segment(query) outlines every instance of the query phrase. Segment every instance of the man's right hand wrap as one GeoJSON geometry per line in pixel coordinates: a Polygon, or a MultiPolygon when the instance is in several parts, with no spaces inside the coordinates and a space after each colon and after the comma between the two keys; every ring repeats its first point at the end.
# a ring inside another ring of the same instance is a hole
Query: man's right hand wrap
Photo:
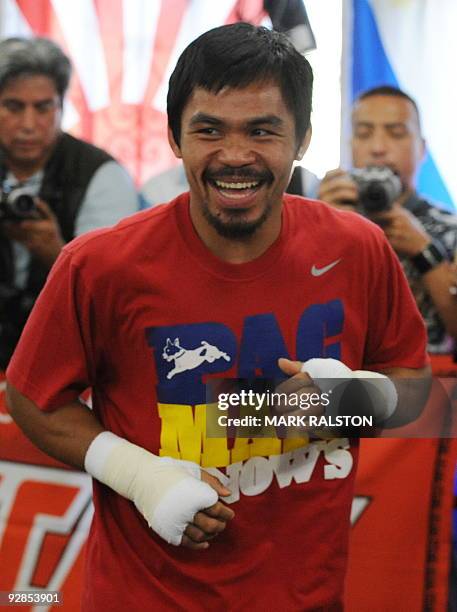
{"type": "Polygon", "coordinates": [[[200,467],[194,463],[166,457],[158,457],[146,450],[108,431],[99,434],[91,443],[85,456],[85,469],[89,474],[121,495],[131,500],[154,531],[170,544],[180,545],[186,525],[192,522],[196,513],[213,505],[218,501],[218,495],[214,489],[200,479],[201,474],[200,467]]]}

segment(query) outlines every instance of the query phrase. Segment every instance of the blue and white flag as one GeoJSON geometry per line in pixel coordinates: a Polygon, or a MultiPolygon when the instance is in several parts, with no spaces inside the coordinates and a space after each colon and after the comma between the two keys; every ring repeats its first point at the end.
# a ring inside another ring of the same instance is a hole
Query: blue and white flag
{"type": "Polygon", "coordinates": [[[457,208],[457,0],[346,0],[346,48],[353,60],[347,64],[348,78],[346,95],[349,103],[362,91],[375,86],[386,84],[399,87],[416,100],[421,114],[421,121],[428,152],[418,176],[417,187],[421,194],[451,210],[457,208]]]}

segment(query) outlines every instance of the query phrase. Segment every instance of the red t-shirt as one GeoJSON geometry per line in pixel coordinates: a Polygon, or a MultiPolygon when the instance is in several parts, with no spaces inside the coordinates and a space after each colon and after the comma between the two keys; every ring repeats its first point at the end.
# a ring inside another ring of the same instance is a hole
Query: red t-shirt
{"type": "Polygon", "coordinates": [[[9,381],[44,410],[52,410],[76,398],[87,387],[92,386],[94,410],[105,428],[159,455],[191,460],[229,475],[235,518],[205,552],[170,546],[153,533],[132,503],[94,481],[95,516],[89,540],[83,610],[120,610],[262,610],[275,608],[285,610],[337,609],[342,596],[357,446],[344,439],[306,443],[302,440],[238,439],[233,445],[225,440],[205,438],[205,377],[215,375],[249,378],[279,376],[277,359],[282,356],[303,360],[313,357],[335,357],[354,369],[378,369],[395,366],[419,368],[425,364],[425,329],[396,257],[379,229],[356,214],[339,212],[320,202],[285,196],[282,230],[278,239],[260,258],[245,264],[230,264],[215,257],[198,238],[190,220],[188,194],[168,204],[130,217],[113,228],[92,232],[67,245],[53,269],[31,316],[8,371],[9,381]]]}

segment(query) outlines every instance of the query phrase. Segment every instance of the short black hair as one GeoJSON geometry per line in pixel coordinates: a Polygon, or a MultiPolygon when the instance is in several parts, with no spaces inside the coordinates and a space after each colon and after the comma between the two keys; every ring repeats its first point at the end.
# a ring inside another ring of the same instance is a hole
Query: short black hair
{"type": "Polygon", "coordinates": [[[62,103],[71,75],[71,64],[69,59],[55,43],[48,39],[39,37],[27,38],[13,37],[0,41],[0,92],[10,82],[15,79],[21,77],[42,75],[50,78],[54,83],[59,96],[62,103]]]}
{"type": "Polygon", "coordinates": [[[404,91],[397,87],[389,85],[381,85],[369,89],[364,91],[358,95],[354,102],[355,103],[373,96],[390,96],[402,98],[410,102],[415,110],[417,116],[419,128],[421,124],[420,118],[420,114],[419,109],[415,100],[409,95],[404,91]]]}
{"type": "Polygon", "coordinates": [[[301,143],[310,124],[313,76],[311,66],[304,56],[299,53],[284,34],[261,27],[257,27],[247,23],[240,22],[215,28],[201,35],[186,48],[180,57],[170,79],[167,100],[168,123],[172,131],[176,143],[180,145],[181,123],[182,113],[195,88],[202,88],[215,93],[220,92],[224,87],[243,88],[253,83],[264,82],[274,82],[279,86],[286,105],[294,116],[297,145],[301,143]]]}

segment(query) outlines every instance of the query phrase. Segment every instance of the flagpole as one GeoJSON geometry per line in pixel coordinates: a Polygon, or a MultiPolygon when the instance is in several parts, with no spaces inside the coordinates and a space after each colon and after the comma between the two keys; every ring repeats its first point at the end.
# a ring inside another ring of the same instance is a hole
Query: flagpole
{"type": "Polygon", "coordinates": [[[341,67],[341,120],[340,143],[340,165],[345,168],[350,168],[352,164],[350,148],[351,128],[350,116],[352,103],[352,83],[353,61],[353,0],[343,0],[342,7],[342,44],[341,67]]]}

